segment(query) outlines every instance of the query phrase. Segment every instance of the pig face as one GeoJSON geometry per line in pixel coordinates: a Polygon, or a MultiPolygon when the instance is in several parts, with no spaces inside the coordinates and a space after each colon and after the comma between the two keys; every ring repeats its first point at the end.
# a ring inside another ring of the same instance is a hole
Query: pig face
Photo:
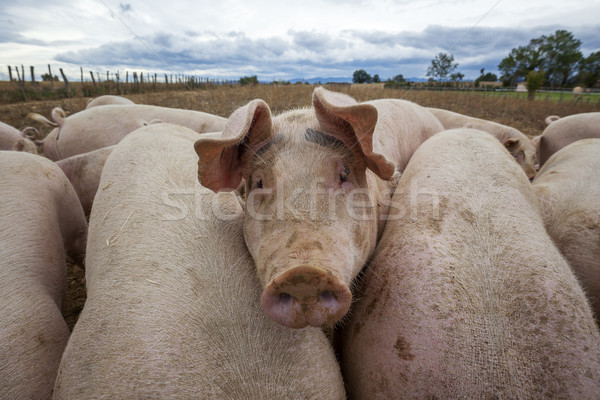
{"type": "Polygon", "coordinates": [[[375,179],[391,179],[395,166],[381,155],[372,151],[373,132],[378,113],[372,106],[358,104],[348,97],[317,90],[313,98],[314,109],[292,111],[272,119],[267,105],[259,99],[233,113],[221,139],[201,138],[194,144],[199,157],[199,179],[203,185],[215,190],[237,187],[243,178],[244,184],[245,216],[244,233],[247,246],[255,262],[259,279],[263,286],[262,305],[267,314],[276,321],[288,327],[322,326],[335,323],[348,311],[352,298],[349,285],[369,258],[375,246],[379,221],[378,199],[373,190],[375,179]]]}
{"type": "Polygon", "coordinates": [[[513,139],[509,139],[504,142],[504,145],[524,171],[530,180],[534,178],[537,171],[535,167],[536,163],[536,149],[534,144],[529,140],[513,139]]]}

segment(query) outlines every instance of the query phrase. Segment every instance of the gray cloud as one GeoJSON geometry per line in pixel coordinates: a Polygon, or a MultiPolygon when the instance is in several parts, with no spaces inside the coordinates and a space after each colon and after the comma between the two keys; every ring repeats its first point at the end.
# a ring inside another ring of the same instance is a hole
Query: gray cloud
{"type": "MultiPolygon", "coordinates": [[[[458,70],[469,79],[477,78],[482,67],[489,72],[497,72],[497,64],[515,47],[526,44],[533,38],[550,34],[561,27],[557,25],[521,29],[511,28],[454,28],[432,25],[420,32],[398,32],[347,30],[334,35],[313,30],[309,31],[289,30],[287,35],[253,39],[242,32],[233,31],[225,33],[187,31],[181,34],[158,32],[143,38],[143,42],[133,39],[127,41],[104,44],[98,47],[58,54],[55,58],[59,62],[103,66],[107,68],[126,68],[177,72],[204,71],[208,75],[220,74],[225,77],[237,77],[250,74],[258,74],[259,78],[268,80],[274,77],[289,79],[298,78],[346,76],[351,77],[354,70],[364,68],[371,74],[378,74],[384,79],[401,73],[406,77],[423,77],[434,56],[441,51],[452,52],[459,65],[458,70]]],[[[600,48],[600,27],[580,27],[572,33],[583,42],[582,50],[589,48],[600,48]]],[[[0,33],[1,40],[6,33],[0,33]]]]}
{"type": "Polygon", "coordinates": [[[126,14],[132,11],[132,7],[131,4],[127,3],[119,3],[119,6],[121,10],[124,14],[126,14]]]}

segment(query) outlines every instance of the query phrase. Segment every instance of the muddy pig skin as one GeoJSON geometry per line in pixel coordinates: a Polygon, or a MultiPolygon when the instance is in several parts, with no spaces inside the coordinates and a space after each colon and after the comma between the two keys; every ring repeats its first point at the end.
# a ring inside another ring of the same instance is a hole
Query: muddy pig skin
{"type": "Polygon", "coordinates": [[[425,142],[415,153],[399,182],[383,236],[356,290],[358,299],[343,331],[343,372],[350,399],[600,399],[600,336],[589,305],[569,266],[545,231],[532,188],[519,166],[507,157],[507,150],[488,133],[462,130],[442,132],[425,142]]]}
{"type": "Polygon", "coordinates": [[[85,247],[86,221],[75,192],[62,172],[55,164],[43,157],[23,152],[0,151],[0,399],[50,399],[61,356],[69,336],[69,330],[61,314],[61,306],[66,284],[66,253],[78,260],[83,259],[85,247]]]}
{"type": "Polygon", "coordinates": [[[113,151],[107,160],[91,214],[86,271],[88,297],[63,356],[55,389],[55,399],[77,399],[100,398],[137,399],[157,398],[166,399],[346,399],[340,370],[329,342],[319,328],[290,330],[271,321],[260,307],[260,288],[250,256],[244,244],[242,230],[243,217],[239,201],[233,193],[216,194],[200,186],[196,177],[197,159],[193,145],[198,133],[176,125],[158,124],[143,128],[125,138],[113,151]]]}
{"type": "Polygon", "coordinates": [[[540,210],[547,230],[561,252],[568,261],[589,299],[597,321],[600,322],[600,139],[582,139],[569,144],[552,155],[544,165],[532,183],[533,188],[538,197],[540,210]]]}
{"type": "Polygon", "coordinates": [[[236,189],[244,182],[245,215],[244,232],[245,241],[256,265],[259,278],[264,289],[261,301],[265,311],[274,321],[291,328],[302,328],[306,326],[332,326],[346,314],[352,301],[350,289],[352,281],[370,257],[385,223],[390,195],[399,175],[418,146],[429,137],[442,130],[442,125],[430,112],[416,104],[398,99],[384,99],[361,103],[346,95],[317,88],[313,94],[313,107],[288,111],[272,118],[270,109],[264,101],[257,99],[233,113],[219,138],[201,136],[194,146],[199,156],[199,180],[205,186],[215,191],[236,189]]]}

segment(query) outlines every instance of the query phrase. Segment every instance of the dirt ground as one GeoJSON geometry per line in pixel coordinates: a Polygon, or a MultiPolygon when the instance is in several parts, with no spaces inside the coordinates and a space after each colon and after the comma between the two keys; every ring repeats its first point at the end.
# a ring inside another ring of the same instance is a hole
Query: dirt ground
{"type": "Polygon", "coordinates": [[[67,281],[65,295],[63,302],[62,313],[70,330],[72,330],[85,303],[86,297],[85,272],[83,268],[75,263],[69,258],[67,258],[67,281]]]}

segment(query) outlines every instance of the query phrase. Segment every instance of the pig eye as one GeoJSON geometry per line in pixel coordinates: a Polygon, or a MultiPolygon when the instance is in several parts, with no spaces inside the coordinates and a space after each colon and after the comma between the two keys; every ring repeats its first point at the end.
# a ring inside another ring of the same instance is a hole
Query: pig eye
{"type": "Polygon", "coordinates": [[[263,175],[261,171],[259,171],[254,173],[252,179],[251,177],[252,184],[252,188],[262,189],[264,185],[263,180],[263,175]]]}
{"type": "Polygon", "coordinates": [[[340,173],[339,177],[340,181],[340,183],[342,183],[346,182],[349,174],[350,174],[350,170],[348,166],[344,165],[343,164],[343,169],[340,173]]]}

